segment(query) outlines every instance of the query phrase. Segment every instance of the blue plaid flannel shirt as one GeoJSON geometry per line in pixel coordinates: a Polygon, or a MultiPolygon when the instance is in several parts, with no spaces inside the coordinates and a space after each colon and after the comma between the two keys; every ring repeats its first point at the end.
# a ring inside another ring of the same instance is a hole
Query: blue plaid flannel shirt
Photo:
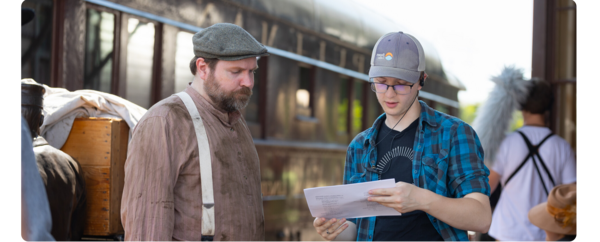
{"type": "MultiPolygon", "coordinates": [[[[490,189],[488,179],[489,171],[483,162],[483,150],[477,134],[469,125],[459,119],[437,111],[429,107],[424,102],[420,101],[421,109],[420,118],[413,149],[415,153],[412,168],[413,179],[416,186],[429,190],[443,196],[453,198],[461,198],[470,193],[477,192],[490,196],[490,189]]],[[[348,184],[379,180],[378,174],[366,171],[365,166],[372,166],[376,164],[377,154],[374,146],[379,128],[385,118],[385,112],[374,123],[372,127],[358,134],[349,145],[347,152],[343,183],[348,184]]],[[[446,241],[468,241],[468,236],[465,230],[456,229],[428,214],[430,220],[435,228],[446,241]]],[[[376,217],[368,217],[364,218],[347,219],[357,224],[358,232],[356,241],[372,241],[376,217]]]]}

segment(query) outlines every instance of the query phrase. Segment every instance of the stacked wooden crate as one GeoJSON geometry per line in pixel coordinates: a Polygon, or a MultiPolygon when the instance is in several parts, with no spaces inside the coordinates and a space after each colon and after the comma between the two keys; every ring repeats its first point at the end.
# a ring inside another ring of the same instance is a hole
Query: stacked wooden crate
{"type": "Polygon", "coordinates": [[[87,192],[87,216],[84,235],[97,236],[106,236],[123,234],[123,229],[120,217],[120,205],[124,181],[124,166],[127,151],[129,128],[124,120],[112,118],[76,118],[68,138],[61,150],[75,158],[81,164],[85,179],[87,192]]]}

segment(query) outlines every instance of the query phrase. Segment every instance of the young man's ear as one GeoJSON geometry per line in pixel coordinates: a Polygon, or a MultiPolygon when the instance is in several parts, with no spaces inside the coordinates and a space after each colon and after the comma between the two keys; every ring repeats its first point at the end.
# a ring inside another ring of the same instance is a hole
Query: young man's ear
{"type": "Polygon", "coordinates": [[[418,90],[422,90],[420,89],[425,85],[425,81],[428,76],[426,73],[423,73],[423,78],[419,81],[419,85],[418,90]]]}

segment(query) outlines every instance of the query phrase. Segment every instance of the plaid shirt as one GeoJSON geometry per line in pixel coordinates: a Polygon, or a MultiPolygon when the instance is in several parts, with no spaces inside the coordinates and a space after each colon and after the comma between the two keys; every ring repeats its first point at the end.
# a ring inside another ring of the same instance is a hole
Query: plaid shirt
{"type": "MultiPolygon", "coordinates": [[[[413,149],[415,153],[412,168],[413,179],[416,186],[429,190],[443,196],[453,198],[461,198],[470,193],[477,192],[490,196],[490,189],[488,181],[489,169],[483,164],[483,150],[477,135],[470,126],[459,119],[434,110],[420,100],[421,112],[413,149]]],[[[377,150],[374,146],[379,129],[385,118],[385,112],[374,123],[372,127],[358,134],[350,144],[347,151],[344,176],[344,184],[358,183],[379,180],[378,174],[365,170],[366,165],[375,168],[377,157],[377,150]]],[[[432,216],[427,214],[434,227],[446,241],[451,240],[468,241],[467,231],[454,228],[432,216]]],[[[372,241],[376,217],[347,219],[357,224],[358,230],[357,241],[372,241]]]]}

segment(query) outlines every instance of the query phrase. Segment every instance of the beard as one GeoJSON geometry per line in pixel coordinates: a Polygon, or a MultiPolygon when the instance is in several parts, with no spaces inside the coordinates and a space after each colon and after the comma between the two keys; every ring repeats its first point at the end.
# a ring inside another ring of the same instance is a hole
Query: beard
{"type": "Polygon", "coordinates": [[[252,94],[252,90],[247,87],[242,87],[240,90],[227,93],[227,92],[221,89],[221,86],[214,76],[213,72],[211,71],[207,79],[203,84],[205,91],[212,101],[215,104],[221,109],[228,113],[243,109],[248,105],[250,98],[252,94]]]}

